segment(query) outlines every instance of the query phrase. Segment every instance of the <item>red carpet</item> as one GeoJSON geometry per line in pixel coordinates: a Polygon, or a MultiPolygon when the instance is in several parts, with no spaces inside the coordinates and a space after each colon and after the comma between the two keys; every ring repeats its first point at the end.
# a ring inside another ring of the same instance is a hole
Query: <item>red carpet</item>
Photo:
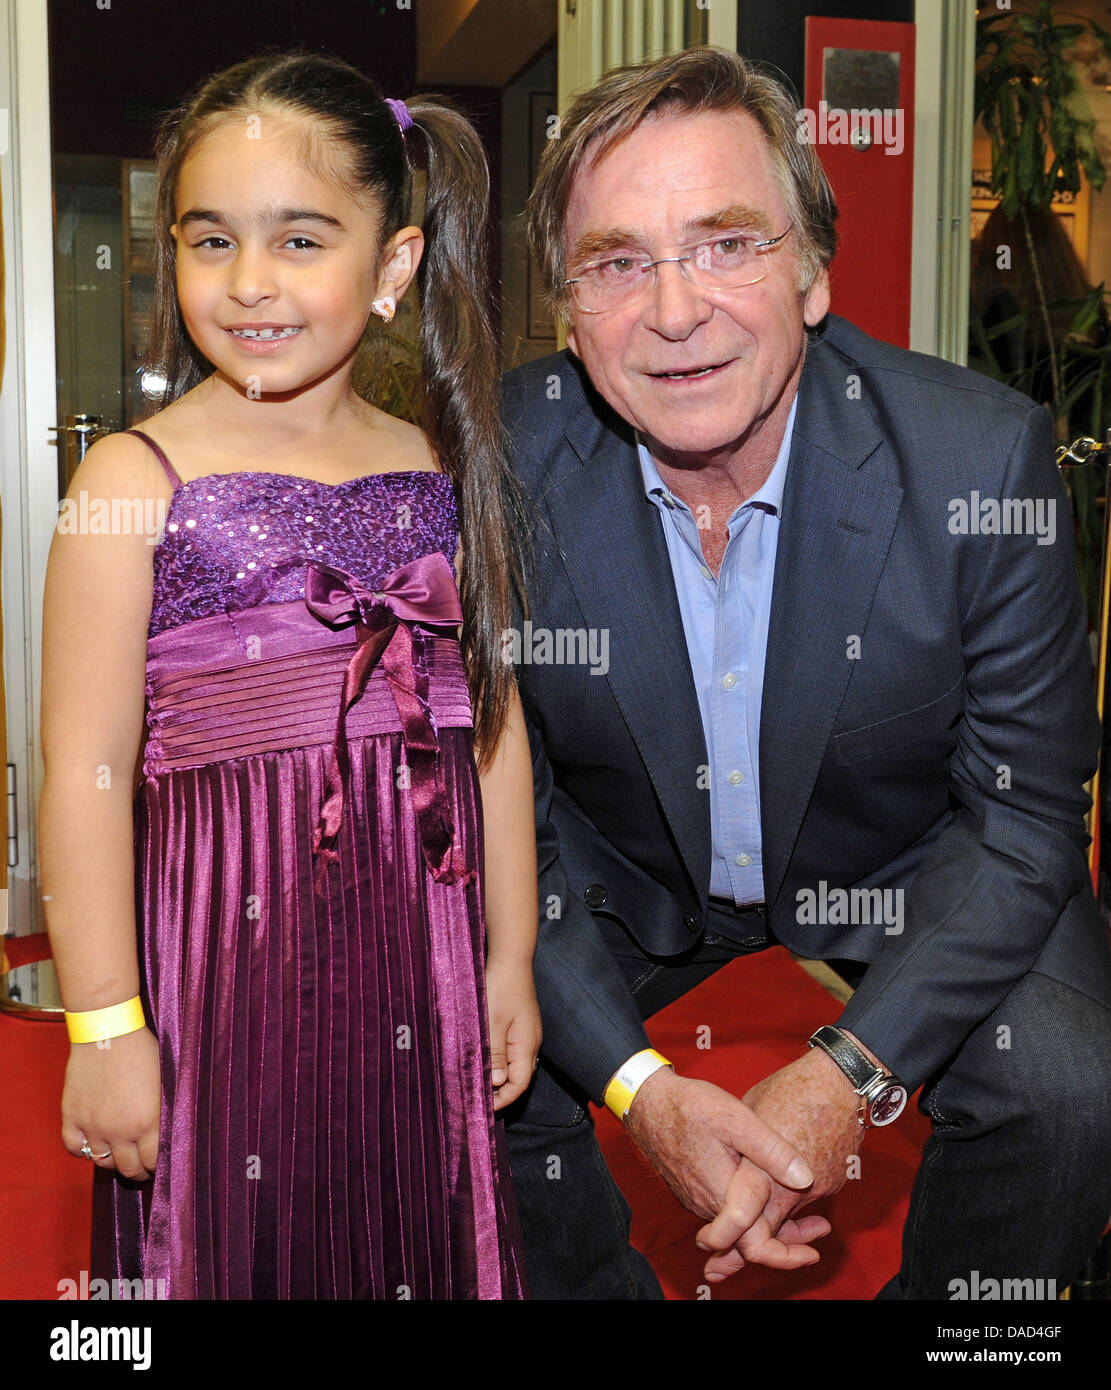
{"type": "Polygon", "coordinates": [[[46,931],[19,936],[0,936],[0,972],[4,972],[51,957],[51,946],[46,931]]]}
{"type": "MultiPolygon", "coordinates": [[[[692,1241],[702,1222],[686,1212],[624,1136],[617,1120],[606,1109],[596,1113],[599,1136],[609,1165],[633,1210],[632,1243],[649,1258],[669,1299],[697,1299],[699,1286],[712,1288],[712,1299],[809,1300],[871,1300],[899,1267],[902,1231],[915,1171],[931,1126],[911,1103],[895,1125],[869,1133],[861,1157],[861,1179],[848,1181],[839,1193],[811,1209],[828,1217],[834,1230],[816,1244],[821,1262],[803,1271],[783,1272],[750,1265],[725,1282],[707,1287],[702,1275],[704,1257],[692,1241]]],[[[738,1095],[799,1055],[815,1027],[836,1021],[842,1006],[796,964],[784,948],[774,948],[753,958],[732,963],[650,1021],[647,1027],[654,1046],[676,1064],[678,1071],[718,1084],[738,1095]],[[699,1027],[710,1025],[710,1048],[703,1051],[695,1046],[699,1027]]]]}
{"type": "Polygon", "coordinates": [[[60,1135],[60,1104],[69,1045],[62,1022],[34,1021],[0,1013],[0,1298],[58,1299],[58,1280],[77,1277],[88,1265],[92,1172],[87,1161],[72,1158],[62,1147],[60,1135]]]}
{"type": "MultiPolygon", "coordinates": [[[[59,1279],[78,1278],[87,1264],[91,1167],[63,1151],[59,1134],[60,1099],[68,1046],[62,1024],[0,1016],[0,1298],[57,1299],[59,1279]]],[[[792,1060],[815,1027],[836,1019],[841,1007],[778,948],[727,968],[650,1022],[652,1042],[684,1072],[723,1085],[739,1095],[763,1076],[792,1060]],[[710,1050],[695,1047],[698,1027],[710,1025],[710,1050]]],[[[713,1289],[713,1299],[869,1299],[898,1267],[901,1230],[919,1150],[928,1134],[928,1123],[914,1110],[891,1128],[870,1134],[862,1157],[862,1176],[818,1208],[833,1222],[833,1232],[818,1244],[823,1261],[805,1272],[783,1273],[751,1267],[713,1289]]],[[[598,1127],[609,1161],[634,1210],[633,1242],[650,1257],[670,1298],[697,1299],[703,1260],[692,1239],[701,1222],[686,1213],[627,1142],[613,1117],[603,1111],[598,1127]]]]}

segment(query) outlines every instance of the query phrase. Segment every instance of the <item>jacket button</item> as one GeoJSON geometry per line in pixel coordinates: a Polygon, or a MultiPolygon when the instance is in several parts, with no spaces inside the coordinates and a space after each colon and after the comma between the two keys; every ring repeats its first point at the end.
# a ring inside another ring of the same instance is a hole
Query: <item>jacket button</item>
{"type": "Polygon", "coordinates": [[[683,924],[691,933],[697,933],[700,929],[700,922],[696,914],[689,912],[683,915],[683,924]]]}
{"type": "Polygon", "coordinates": [[[603,885],[594,883],[588,886],[585,891],[584,899],[588,907],[593,909],[602,907],[607,899],[607,892],[603,885]]]}

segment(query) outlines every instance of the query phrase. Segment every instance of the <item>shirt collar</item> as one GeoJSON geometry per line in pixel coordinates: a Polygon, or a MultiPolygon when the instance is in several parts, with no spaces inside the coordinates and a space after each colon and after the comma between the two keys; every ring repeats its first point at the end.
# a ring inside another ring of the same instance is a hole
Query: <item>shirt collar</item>
{"type": "MultiPolygon", "coordinates": [[[[774,465],[763,485],[740,506],[748,506],[758,503],[763,504],[763,509],[770,510],[778,516],[781,510],[798,400],[797,391],[792,403],[780,448],[774,465]]],[[[636,435],[638,457],[646,495],[651,500],[668,498],[672,495],[660,476],[656,464],[638,431],[636,435]]]]}

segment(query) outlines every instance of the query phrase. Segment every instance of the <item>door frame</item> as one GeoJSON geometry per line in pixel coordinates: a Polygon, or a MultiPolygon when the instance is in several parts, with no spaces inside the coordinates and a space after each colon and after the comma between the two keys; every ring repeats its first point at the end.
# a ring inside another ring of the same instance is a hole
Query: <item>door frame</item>
{"type": "Polygon", "coordinates": [[[964,0],[934,0],[928,5],[919,1],[915,7],[916,45],[916,77],[914,204],[914,233],[912,246],[910,348],[966,365],[968,344],[975,44],[975,9],[964,0]]]}
{"type": "Polygon", "coordinates": [[[2,564],[4,611],[4,675],[7,700],[7,758],[15,766],[18,864],[8,869],[9,930],[19,935],[42,929],[37,877],[37,840],[35,818],[43,776],[40,736],[42,596],[48,550],[58,514],[58,458],[50,430],[56,422],[56,384],[48,17],[43,0],[0,0],[0,32],[7,36],[7,64],[0,64],[0,107],[8,110],[9,145],[0,160],[5,271],[4,309],[5,339],[3,374],[0,378],[0,490],[4,498],[2,564]]]}

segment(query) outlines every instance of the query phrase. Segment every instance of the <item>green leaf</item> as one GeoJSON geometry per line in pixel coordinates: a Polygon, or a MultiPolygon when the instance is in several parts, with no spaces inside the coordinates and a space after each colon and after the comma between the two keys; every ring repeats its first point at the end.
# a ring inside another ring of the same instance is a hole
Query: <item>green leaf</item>
{"type": "Polygon", "coordinates": [[[1021,90],[1019,101],[1022,108],[1022,123],[1016,146],[1017,183],[1020,196],[1029,201],[1040,201],[1038,183],[1044,161],[1045,150],[1038,137],[1036,109],[1030,99],[1030,94],[1021,90]]]}
{"type": "Polygon", "coordinates": [[[1020,203],[1020,199],[1015,168],[1013,164],[1007,166],[1003,192],[1002,205],[1005,216],[1011,219],[1015,217],[1020,203]]]}
{"type": "Polygon", "coordinates": [[[1078,310],[1070,326],[1069,332],[1085,337],[1089,337],[1095,329],[1099,321],[1102,304],[1102,293],[1101,289],[1096,289],[1082,301],[1078,310]]]}
{"type": "Polygon", "coordinates": [[[1001,92],[1009,80],[1009,73],[1004,69],[978,74],[974,87],[975,97],[974,107],[976,118],[982,118],[989,110],[994,116],[1001,92]]]}
{"type": "Polygon", "coordinates": [[[985,331],[982,317],[974,303],[970,309],[970,327],[974,341],[987,369],[986,373],[1000,381],[1003,376],[998,361],[989,343],[988,336],[985,331]]]}
{"type": "Polygon", "coordinates": [[[1040,315],[1040,308],[1036,305],[1030,308],[1025,309],[983,330],[987,340],[991,341],[1012,332],[1016,329],[1025,325],[1037,315],[1040,315]]]}
{"type": "Polygon", "coordinates": [[[1098,191],[1103,188],[1106,178],[1106,170],[1098,151],[1093,145],[1081,152],[1081,161],[1086,175],[1094,190],[1098,191]]]}

